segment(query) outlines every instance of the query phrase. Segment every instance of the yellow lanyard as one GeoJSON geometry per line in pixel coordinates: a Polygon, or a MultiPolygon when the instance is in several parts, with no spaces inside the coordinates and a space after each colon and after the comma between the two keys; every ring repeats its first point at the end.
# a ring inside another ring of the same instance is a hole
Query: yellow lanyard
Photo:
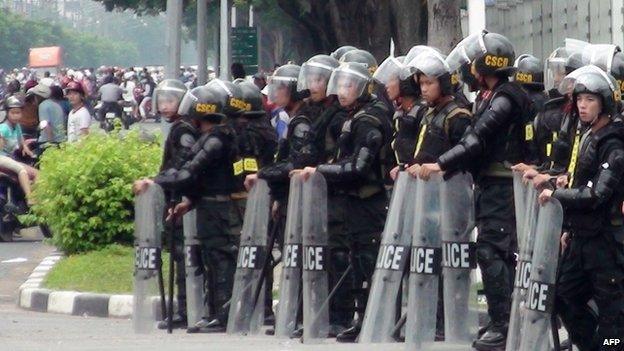
{"type": "Polygon", "coordinates": [[[553,132],[551,142],[546,144],[546,156],[549,157],[551,156],[552,151],[552,147],[553,143],[557,141],[558,135],[558,133],[557,132],[553,132]]]}
{"type": "Polygon", "coordinates": [[[567,187],[571,187],[573,183],[575,174],[576,164],[577,164],[580,145],[580,134],[577,129],[577,131],[574,140],[574,141],[571,158],[570,163],[568,168],[568,172],[570,176],[570,180],[567,187]]]}
{"type": "Polygon", "coordinates": [[[424,140],[424,136],[426,132],[427,128],[427,124],[423,124],[420,131],[416,147],[414,155],[414,157],[416,157],[420,150],[422,143],[424,140]]]}

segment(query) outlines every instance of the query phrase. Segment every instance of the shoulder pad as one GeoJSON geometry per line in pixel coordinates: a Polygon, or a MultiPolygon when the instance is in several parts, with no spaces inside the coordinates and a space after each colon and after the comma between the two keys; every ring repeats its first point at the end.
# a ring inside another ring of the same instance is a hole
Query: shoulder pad
{"type": "Polygon", "coordinates": [[[530,100],[527,93],[522,88],[520,85],[514,82],[505,82],[496,88],[495,93],[494,100],[496,97],[496,95],[504,95],[509,97],[513,103],[520,107],[525,107],[530,105],[530,100]]]}
{"type": "Polygon", "coordinates": [[[300,138],[304,137],[307,133],[309,133],[311,129],[310,124],[306,123],[298,123],[294,125],[293,134],[294,137],[298,137],[300,138]]]}
{"type": "Polygon", "coordinates": [[[219,137],[215,135],[210,135],[209,137],[205,139],[202,146],[205,151],[215,151],[220,149],[223,147],[223,143],[219,137]]]}
{"type": "Polygon", "coordinates": [[[497,111],[503,111],[507,110],[508,111],[512,109],[513,99],[509,96],[505,94],[498,94],[494,96],[490,102],[490,109],[497,111]]]}
{"type": "Polygon", "coordinates": [[[189,148],[196,142],[196,140],[194,136],[188,133],[183,133],[179,140],[180,145],[184,147],[189,148]]]}
{"type": "Polygon", "coordinates": [[[289,124],[292,125],[294,125],[302,123],[310,124],[312,122],[310,118],[305,114],[301,113],[303,114],[298,114],[290,120],[289,124]]]}

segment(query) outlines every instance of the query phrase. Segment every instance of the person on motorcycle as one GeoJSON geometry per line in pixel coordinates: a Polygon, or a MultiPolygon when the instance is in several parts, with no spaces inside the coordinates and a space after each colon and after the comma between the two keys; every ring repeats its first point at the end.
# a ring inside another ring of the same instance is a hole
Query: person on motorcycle
{"type": "Polygon", "coordinates": [[[85,92],[82,85],[76,82],[70,82],[65,89],[65,94],[71,105],[71,110],[68,115],[67,130],[68,142],[77,142],[80,136],[88,134],[91,121],[91,115],[84,103],[85,97],[85,92]]]}
{"type": "Polygon", "coordinates": [[[46,122],[44,127],[39,134],[39,143],[51,143],[58,144],[66,140],[65,130],[64,115],[62,107],[57,103],[50,99],[51,91],[49,87],[39,84],[27,91],[26,101],[31,100],[38,108],[38,116],[39,122],[46,122]]]}
{"type": "Polygon", "coordinates": [[[152,95],[155,88],[155,84],[150,74],[146,73],[145,77],[141,79],[140,84],[142,88],[142,97],[140,98],[139,109],[139,113],[142,120],[144,120],[151,117],[152,111],[151,107],[152,103],[152,95]]]}
{"type": "Polygon", "coordinates": [[[122,99],[122,95],[125,91],[114,81],[114,77],[111,75],[109,75],[104,78],[104,83],[99,89],[99,93],[102,104],[100,111],[100,120],[104,120],[107,113],[112,112],[118,117],[121,117],[122,113],[122,109],[118,102],[122,99]]]}
{"type": "Polygon", "coordinates": [[[24,103],[17,97],[12,96],[6,99],[3,108],[6,112],[7,116],[7,120],[0,124],[0,170],[7,170],[15,174],[22,189],[26,197],[28,205],[32,205],[31,192],[31,176],[34,180],[38,172],[33,168],[17,161],[12,158],[15,151],[21,150],[23,156],[35,157],[34,153],[30,150],[29,145],[25,143],[21,128],[18,122],[22,115],[22,110],[24,103]]]}

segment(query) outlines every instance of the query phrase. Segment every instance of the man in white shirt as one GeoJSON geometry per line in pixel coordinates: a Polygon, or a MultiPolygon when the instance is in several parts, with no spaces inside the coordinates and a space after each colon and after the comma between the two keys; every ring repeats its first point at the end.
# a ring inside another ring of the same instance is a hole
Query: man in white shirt
{"type": "Polygon", "coordinates": [[[66,91],[66,95],[72,107],[71,111],[69,113],[68,117],[67,130],[68,142],[74,142],[78,141],[79,137],[83,135],[87,135],[89,131],[89,127],[91,123],[91,116],[84,104],[85,93],[81,84],[73,81],[67,85],[66,91]]]}

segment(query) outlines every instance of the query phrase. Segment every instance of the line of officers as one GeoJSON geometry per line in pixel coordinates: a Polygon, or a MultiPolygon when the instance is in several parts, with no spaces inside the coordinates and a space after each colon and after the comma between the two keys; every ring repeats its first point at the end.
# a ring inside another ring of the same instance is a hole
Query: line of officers
{"type": "MultiPolygon", "coordinates": [[[[624,218],[622,214],[624,158],[624,125],[621,119],[620,89],[624,80],[624,55],[616,45],[594,44],[568,39],[543,62],[528,53],[516,57],[512,43],[500,34],[484,31],[465,38],[446,56],[433,47],[415,46],[404,56],[387,58],[380,66],[369,52],[345,45],[329,55],[315,55],[300,66],[290,64],[279,67],[268,80],[268,98],[287,112],[290,118],[287,135],[279,143],[264,111],[260,90],[249,81],[214,81],[189,91],[177,80],[164,80],[155,91],[155,107],[171,124],[160,173],[154,178],[135,181],[134,192],[142,192],[151,181],[162,186],[168,196],[184,196],[168,213],[177,220],[192,207],[197,210],[197,227],[206,274],[208,314],[188,332],[224,332],[237,258],[237,239],[232,229],[239,231],[246,194],[258,178],[266,180],[273,200],[272,223],[278,228],[276,242],[282,244],[290,175],[298,172],[305,179],[319,171],[328,182],[330,288],[351,263],[353,269],[330,302],[330,322],[337,341],[352,342],[358,337],[386,215],[389,189],[400,168],[426,181],[437,172],[449,177],[458,172],[471,172],[475,183],[475,204],[478,233],[476,253],[488,306],[489,324],[481,329],[473,346],[479,350],[495,350],[505,346],[509,318],[517,249],[512,172],[520,172],[538,188],[540,203],[554,198],[561,202],[565,213],[556,302],[556,310],[572,341],[580,350],[599,350],[603,339],[624,337],[624,218]],[[477,93],[473,104],[464,96],[464,90],[477,93]],[[596,301],[598,313],[587,306],[590,300],[596,301]]],[[[182,243],[180,228],[175,235],[179,313],[172,318],[176,326],[186,327],[182,243]]],[[[272,307],[268,298],[267,319],[270,323],[272,307]]],[[[438,322],[439,338],[443,338],[443,322],[438,322]]]]}

